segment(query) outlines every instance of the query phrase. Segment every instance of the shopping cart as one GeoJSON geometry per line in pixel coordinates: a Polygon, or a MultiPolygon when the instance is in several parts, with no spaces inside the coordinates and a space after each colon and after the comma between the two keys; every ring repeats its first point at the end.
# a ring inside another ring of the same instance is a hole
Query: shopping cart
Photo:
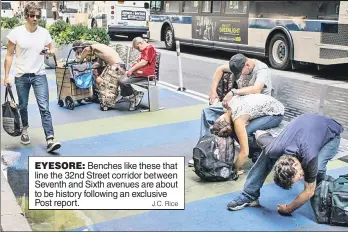
{"type": "Polygon", "coordinates": [[[70,54],[74,48],[80,48],[78,47],[72,47],[65,62],[57,62],[55,55],[54,58],[56,65],[56,78],[58,101],[58,105],[61,107],[65,106],[68,109],[73,110],[75,107],[75,102],[81,105],[82,100],[89,99],[93,97],[92,83],[93,79],[92,75],[93,75],[91,62],[85,62],[81,64],[75,61],[69,61],[70,54]],[[86,83],[81,83],[81,76],[75,74],[81,72],[84,78],[91,82],[86,85],[86,83]],[[76,68],[79,64],[81,66],[85,65],[85,70],[79,70],[76,68]]]}

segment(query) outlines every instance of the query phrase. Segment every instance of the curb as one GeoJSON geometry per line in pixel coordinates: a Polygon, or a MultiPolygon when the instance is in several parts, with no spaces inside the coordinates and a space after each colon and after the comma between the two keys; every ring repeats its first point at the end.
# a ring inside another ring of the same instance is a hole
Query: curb
{"type": "Polygon", "coordinates": [[[1,172],[1,231],[32,231],[29,224],[17,202],[13,192],[4,175],[2,171],[1,172]]]}

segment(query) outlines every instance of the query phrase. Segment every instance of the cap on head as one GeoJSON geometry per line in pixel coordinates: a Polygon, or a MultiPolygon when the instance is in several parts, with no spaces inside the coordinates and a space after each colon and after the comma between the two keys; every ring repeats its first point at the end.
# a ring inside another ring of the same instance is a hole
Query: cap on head
{"type": "Polygon", "coordinates": [[[229,66],[232,73],[236,75],[240,73],[243,69],[246,63],[247,59],[244,55],[239,53],[231,57],[231,58],[229,62],[229,66]]]}

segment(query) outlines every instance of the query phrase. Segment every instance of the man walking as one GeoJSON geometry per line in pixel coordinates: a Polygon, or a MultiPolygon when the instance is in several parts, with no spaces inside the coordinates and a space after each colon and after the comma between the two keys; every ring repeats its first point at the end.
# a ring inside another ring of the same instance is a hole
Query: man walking
{"type": "Polygon", "coordinates": [[[24,8],[24,14],[26,21],[24,25],[14,28],[8,35],[8,46],[4,65],[5,75],[4,82],[5,86],[9,84],[9,73],[12,64],[14,51],[16,55],[15,66],[16,67],[15,82],[19,104],[19,108],[23,125],[23,131],[21,137],[21,144],[30,144],[30,138],[27,129],[29,127],[28,120],[28,114],[27,110],[30,88],[33,86],[35,96],[40,112],[42,124],[46,138],[47,144],[47,152],[52,152],[60,148],[61,144],[58,142],[54,141],[54,133],[51,115],[49,108],[49,92],[47,78],[45,73],[44,60],[44,55],[47,54],[53,55],[52,41],[51,37],[46,29],[38,26],[38,21],[41,17],[41,8],[39,4],[31,2],[24,8]]]}
{"type": "Polygon", "coordinates": [[[274,138],[268,133],[257,131],[256,135],[257,143],[264,149],[260,156],[248,174],[247,179],[245,183],[243,192],[227,205],[229,210],[240,210],[247,206],[255,206],[259,205],[260,190],[266,178],[274,166],[275,173],[274,180],[276,184],[285,189],[290,189],[293,184],[300,180],[304,179],[304,189],[290,205],[278,204],[278,212],[281,214],[290,214],[307,202],[314,195],[316,187],[324,178],[326,174],[326,168],[328,161],[332,159],[337,153],[340,142],[340,135],[344,129],[339,123],[332,119],[320,115],[312,114],[304,114],[291,121],[278,137],[274,138]]]}

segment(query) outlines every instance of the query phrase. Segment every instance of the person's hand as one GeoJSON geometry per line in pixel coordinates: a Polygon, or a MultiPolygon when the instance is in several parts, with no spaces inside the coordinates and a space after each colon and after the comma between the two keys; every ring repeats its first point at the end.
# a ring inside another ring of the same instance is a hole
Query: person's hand
{"type": "Polygon", "coordinates": [[[222,104],[224,108],[228,108],[228,103],[232,100],[233,94],[232,96],[232,92],[229,92],[224,98],[222,102],[222,104]]]}
{"type": "Polygon", "coordinates": [[[4,80],[3,84],[5,85],[3,86],[8,86],[6,85],[11,86],[10,82],[8,77],[5,77],[4,80]]]}
{"type": "Polygon", "coordinates": [[[54,56],[55,55],[55,51],[53,50],[48,50],[47,55],[50,56],[54,56]]]}
{"type": "Polygon", "coordinates": [[[133,73],[132,70],[128,70],[126,73],[127,77],[130,77],[132,74],[133,73]]]}
{"type": "Polygon", "coordinates": [[[218,95],[216,91],[211,91],[209,95],[209,104],[212,105],[214,103],[215,99],[219,99],[218,95]]]}
{"type": "Polygon", "coordinates": [[[291,211],[288,205],[284,204],[277,204],[278,207],[277,208],[278,213],[284,216],[288,216],[291,215],[292,212],[291,211]]]}

